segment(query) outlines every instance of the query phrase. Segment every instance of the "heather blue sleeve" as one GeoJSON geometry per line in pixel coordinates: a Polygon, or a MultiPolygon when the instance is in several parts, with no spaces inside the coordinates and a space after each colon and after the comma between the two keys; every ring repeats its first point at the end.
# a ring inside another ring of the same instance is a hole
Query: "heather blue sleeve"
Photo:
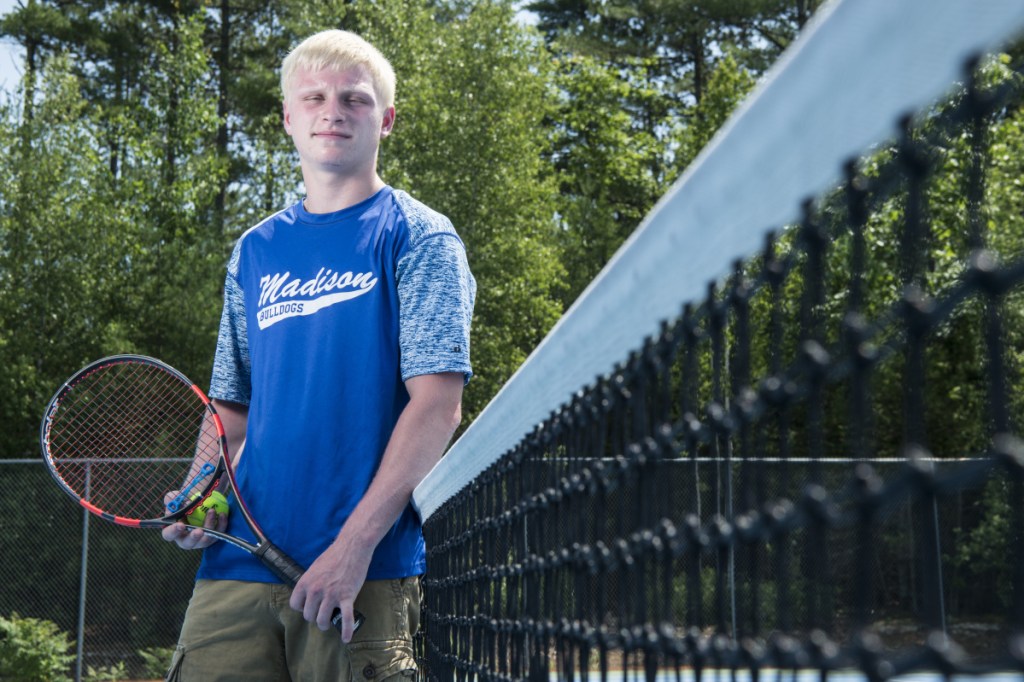
{"type": "Polygon", "coordinates": [[[467,383],[472,375],[470,359],[470,327],[476,289],[476,283],[469,269],[464,246],[447,219],[434,212],[423,214],[409,213],[413,226],[409,249],[398,263],[398,290],[400,305],[401,376],[403,380],[420,375],[447,372],[462,372],[467,383]]]}
{"type": "Polygon", "coordinates": [[[224,288],[224,300],[211,382],[210,397],[222,400],[248,405],[251,398],[250,362],[245,311],[244,292],[238,281],[239,259],[241,240],[236,245],[228,265],[224,288]]]}

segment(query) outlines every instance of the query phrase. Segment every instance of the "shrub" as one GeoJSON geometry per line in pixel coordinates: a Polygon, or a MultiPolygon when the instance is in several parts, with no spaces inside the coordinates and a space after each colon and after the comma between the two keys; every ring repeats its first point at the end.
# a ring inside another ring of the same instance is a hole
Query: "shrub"
{"type": "Polygon", "coordinates": [[[175,647],[154,647],[138,651],[139,655],[143,659],[146,673],[149,677],[156,678],[163,678],[170,667],[171,662],[175,651],[175,647]]]}
{"type": "Polygon", "coordinates": [[[128,675],[125,662],[121,661],[116,664],[99,668],[95,668],[91,666],[87,666],[87,673],[85,677],[85,682],[117,682],[128,679],[128,675]]]}
{"type": "Polygon", "coordinates": [[[0,679],[10,679],[28,682],[64,682],[68,680],[67,672],[75,656],[69,652],[71,642],[67,634],[61,631],[55,623],[45,620],[20,616],[13,612],[9,618],[0,616],[0,679]]]}

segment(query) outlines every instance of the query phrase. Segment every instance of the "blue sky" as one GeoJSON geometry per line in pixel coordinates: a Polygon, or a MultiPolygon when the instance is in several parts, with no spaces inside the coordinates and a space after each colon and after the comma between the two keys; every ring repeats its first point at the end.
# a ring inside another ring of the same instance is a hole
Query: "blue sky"
{"type": "MultiPolygon", "coordinates": [[[[11,92],[16,86],[21,74],[21,53],[9,39],[2,39],[0,43],[0,90],[11,92]]],[[[0,15],[8,14],[16,5],[16,0],[0,0],[0,15]]]]}

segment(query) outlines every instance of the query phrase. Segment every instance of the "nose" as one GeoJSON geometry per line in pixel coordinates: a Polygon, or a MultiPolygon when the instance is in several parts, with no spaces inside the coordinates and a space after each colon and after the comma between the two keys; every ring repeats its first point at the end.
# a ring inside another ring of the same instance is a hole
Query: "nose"
{"type": "Polygon", "coordinates": [[[327,102],[324,108],[323,115],[324,120],[331,122],[340,121],[344,120],[345,115],[343,103],[338,98],[330,98],[327,102]]]}

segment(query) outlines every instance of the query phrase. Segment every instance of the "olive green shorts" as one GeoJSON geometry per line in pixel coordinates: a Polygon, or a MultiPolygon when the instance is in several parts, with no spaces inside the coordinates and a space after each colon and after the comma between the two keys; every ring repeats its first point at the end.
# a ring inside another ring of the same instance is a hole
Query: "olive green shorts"
{"type": "Polygon", "coordinates": [[[186,613],[178,644],[166,678],[167,682],[213,682],[226,681],[283,682],[331,681],[374,682],[409,680],[416,674],[411,638],[420,624],[420,585],[418,577],[391,580],[367,581],[354,604],[367,618],[346,647],[339,634],[334,628],[325,633],[288,605],[291,589],[286,585],[229,581],[201,580],[197,582],[186,613]]]}

